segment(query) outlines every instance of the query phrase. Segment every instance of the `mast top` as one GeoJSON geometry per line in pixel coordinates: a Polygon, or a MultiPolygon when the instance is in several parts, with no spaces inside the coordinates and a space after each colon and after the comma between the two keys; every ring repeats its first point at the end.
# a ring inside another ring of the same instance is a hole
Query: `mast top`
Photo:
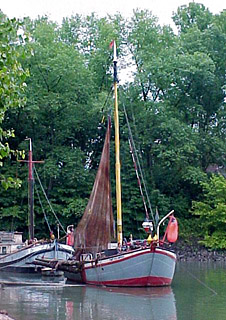
{"type": "Polygon", "coordinates": [[[114,40],[112,40],[109,46],[111,50],[113,47],[113,62],[116,63],[117,63],[117,54],[116,41],[114,40]]]}
{"type": "Polygon", "coordinates": [[[116,43],[114,39],[114,46],[113,44],[114,49],[113,47],[114,53],[113,63],[114,62],[118,63],[117,62],[117,52],[116,43]]]}
{"type": "Polygon", "coordinates": [[[32,151],[32,142],[31,138],[26,138],[25,141],[29,141],[29,151],[32,151]]]}

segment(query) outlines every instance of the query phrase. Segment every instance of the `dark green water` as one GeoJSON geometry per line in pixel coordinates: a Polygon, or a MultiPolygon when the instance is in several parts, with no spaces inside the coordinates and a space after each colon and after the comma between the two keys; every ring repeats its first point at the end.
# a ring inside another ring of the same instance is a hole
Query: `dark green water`
{"type": "Polygon", "coordinates": [[[186,320],[190,319],[199,320],[226,320],[226,263],[193,263],[179,263],[177,266],[177,270],[172,288],[174,292],[177,312],[177,320],[183,319],[186,320]]]}
{"type": "Polygon", "coordinates": [[[39,320],[43,319],[72,320],[118,320],[143,320],[147,319],[152,320],[226,320],[226,263],[201,263],[193,262],[191,263],[178,263],[173,283],[171,287],[163,288],[129,288],[125,289],[121,288],[102,288],[83,286],[64,286],[64,281],[59,280],[59,286],[44,286],[47,280],[43,281],[36,277],[0,274],[0,278],[9,281],[28,281],[34,283],[33,286],[24,286],[12,287],[6,286],[0,289],[0,309],[6,309],[10,316],[17,320],[39,320]],[[42,286],[35,285],[38,281],[42,286]]]}

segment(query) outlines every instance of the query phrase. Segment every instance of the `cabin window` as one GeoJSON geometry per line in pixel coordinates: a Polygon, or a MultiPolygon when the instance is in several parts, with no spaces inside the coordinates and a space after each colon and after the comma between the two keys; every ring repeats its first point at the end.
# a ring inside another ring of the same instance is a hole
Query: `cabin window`
{"type": "Polygon", "coordinates": [[[6,247],[2,247],[2,254],[6,254],[7,250],[6,252],[6,247]]]}

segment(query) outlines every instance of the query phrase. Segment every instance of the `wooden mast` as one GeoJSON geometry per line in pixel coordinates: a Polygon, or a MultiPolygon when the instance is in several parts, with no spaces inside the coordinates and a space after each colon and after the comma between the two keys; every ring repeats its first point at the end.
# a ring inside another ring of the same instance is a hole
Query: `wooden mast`
{"type": "Polygon", "coordinates": [[[114,40],[113,44],[114,52],[114,57],[113,61],[114,65],[114,86],[115,108],[114,116],[115,128],[115,150],[116,158],[115,162],[116,172],[116,193],[117,215],[117,238],[118,244],[121,248],[122,244],[122,240],[123,238],[122,231],[122,220],[121,199],[121,181],[120,170],[121,172],[120,163],[120,152],[119,131],[119,124],[118,105],[117,84],[118,81],[117,76],[117,58],[116,43],[114,40]]]}
{"type": "Polygon", "coordinates": [[[29,227],[28,225],[29,231],[29,239],[32,240],[34,239],[34,184],[33,169],[32,150],[32,143],[30,138],[29,141],[29,148],[28,167],[28,186],[29,186],[28,190],[28,194],[29,212],[29,227]]]}
{"type": "Polygon", "coordinates": [[[31,138],[27,138],[26,140],[29,140],[29,152],[28,161],[26,160],[17,160],[20,162],[27,162],[28,164],[28,193],[29,213],[29,223],[28,227],[29,231],[29,240],[31,240],[31,242],[34,238],[34,183],[33,168],[33,164],[36,163],[44,163],[44,161],[33,161],[32,156],[32,143],[31,138]]]}

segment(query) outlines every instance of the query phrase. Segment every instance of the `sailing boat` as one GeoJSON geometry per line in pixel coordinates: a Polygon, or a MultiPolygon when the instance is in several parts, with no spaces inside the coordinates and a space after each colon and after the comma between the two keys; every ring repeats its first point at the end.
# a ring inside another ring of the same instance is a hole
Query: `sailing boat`
{"type": "Polygon", "coordinates": [[[58,241],[52,238],[50,241],[39,241],[35,239],[34,228],[34,188],[33,165],[35,163],[42,163],[42,161],[33,161],[32,156],[32,143],[29,137],[29,154],[28,160],[20,160],[20,162],[28,162],[28,178],[29,212],[29,239],[26,244],[22,242],[22,233],[14,232],[0,232],[0,271],[27,273],[31,273],[41,271],[42,266],[37,264],[35,265],[31,264],[37,259],[42,258],[49,259],[66,260],[72,257],[74,250],[72,247],[66,244],[58,243],[58,241]]]}
{"type": "MultiPolygon", "coordinates": [[[[70,262],[70,264],[64,263],[63,269],[66,270],[65,275],[69,280],[80,281],[86,284],[123,287],[130,286],[135,287],[164,286],[171,284],[174,274],[176,262],[176,254],[164,247],[165,236],[172,242],[176,242],[178,229],[176,219],[173,214],[173,210],[168,213],[157,225],[157,240],[152,240],[139,245],[132,245],[123,251],[122,217],[121,206],[120,160],[119,147],[119,125],[118,112],[117,89],[117,63],[116,46],[115,41],[111,44],[114,48],[114,83],[115,105],[115,141],[116,163],[116,189],[117,211],[117,243],[114,249],[109,247],[111,239],[113,227],[113,218],[111,206],[110,179],[110,159],[109,155],[110,135],[110,121],[108,124],[105,141],[99,166],[95,181],[90,197],[89,201],[83,216],[75,231],[74,245],[75,251],[75,260],[70,262]],[[160,242],[160,226],[169,217],[169,223],[166,230],[164,238],[160,242]]],[[[153,224],[150,220],[143,223],[146,230],[150,233],[153,229],[153,224]]]]}

